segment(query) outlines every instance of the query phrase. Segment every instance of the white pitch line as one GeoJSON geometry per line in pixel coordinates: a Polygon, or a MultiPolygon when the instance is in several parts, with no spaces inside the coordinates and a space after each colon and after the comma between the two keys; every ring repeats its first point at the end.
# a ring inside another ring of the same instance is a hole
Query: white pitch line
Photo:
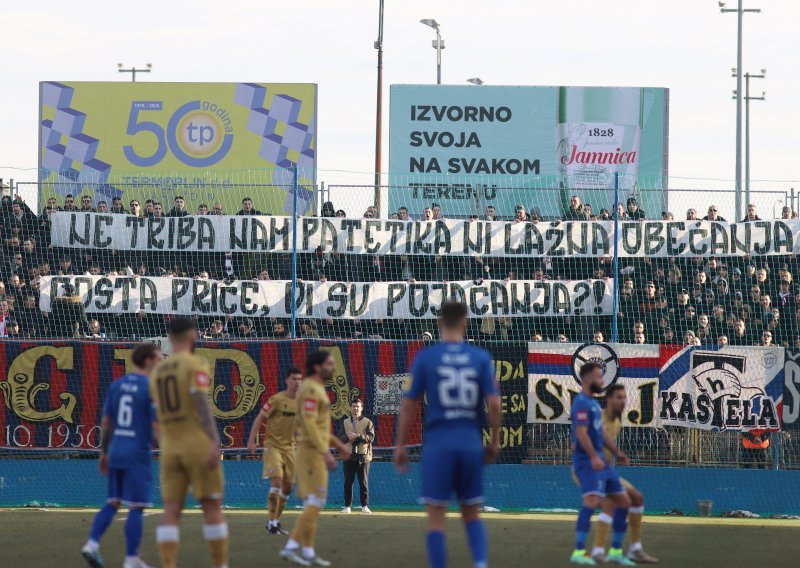
{"type": "MultiPolygon", "coordinates": [[[[159,514],[159,512],[146,512],[148,513],[143,513],[143,517],[145,517],[159,514]]],[[[125,521],[128,519],[127,515],[117,519],[118,522],[125,521]]]]}

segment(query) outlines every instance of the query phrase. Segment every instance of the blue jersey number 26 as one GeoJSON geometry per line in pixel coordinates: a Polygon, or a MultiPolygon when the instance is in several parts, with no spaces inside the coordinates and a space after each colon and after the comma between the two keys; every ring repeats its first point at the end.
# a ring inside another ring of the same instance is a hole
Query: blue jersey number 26
{"type": "Polygon", "coordinates": [[[442,406],[446,408],[475,408],[478,402],[479,388],[477,381],[477,371],[471,367],[459,368],[442,366],[437,368],[437,372],[442,378],[438,385],[439,393],[439,399],[442,406]]]}

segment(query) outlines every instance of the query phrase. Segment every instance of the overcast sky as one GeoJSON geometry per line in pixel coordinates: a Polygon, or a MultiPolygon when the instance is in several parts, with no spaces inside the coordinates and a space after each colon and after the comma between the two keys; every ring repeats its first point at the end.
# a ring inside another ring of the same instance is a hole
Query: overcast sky
{"type": "MultiPolygon", "coordinates": [[[[378,0],[296,0],[289,2],[257,0],[138,0],[134,2],[40,0],[4,3],[0,52],[0,103],[2,114],[0,145],[0,178],[30,179],[36,172],[6,168],[35,168],[37,164],[37,128],[38,82],[42,80],[116,81],[128,79],[117,73],[117,62],[140,66],[150,61],[155,69],[146,81],[212,81],[311,82],[319,84],[319,179],[333,181],[360,178],[354,174],[336,174],[327,170],[368,172],[373,168],[376,54],[378,0]]],[[[736,14],[720,14],[716,1],[572,0],[568,2],[517,0],[482,2],[475,0],[386,0],[384,150],[388,150],[388,85],[435,82],[435,53],[431,46],[434,31],[419,23],[420,17],[439,20],[447,46],[443,58],[443,83],[463,84],[468,77],[479,76],[488,84],[547,85],[650,86],[670,88],[670,186],[702,185],[697,178],[732,179],[734,175],[735,102],[730,97],[736,81],[730,76],[736,55],[736,14]]],[[[767,79],[753,83],[754,94],[767,89],[767,102],[752,102],[752,179],[771,180],[753,186],[783,188],[800,181],[798,87],[800,2],[789,0],[747,0],[746,7],[762,7],[763,13],[745,15],[745,70],[768,69],[767,79]]]]}

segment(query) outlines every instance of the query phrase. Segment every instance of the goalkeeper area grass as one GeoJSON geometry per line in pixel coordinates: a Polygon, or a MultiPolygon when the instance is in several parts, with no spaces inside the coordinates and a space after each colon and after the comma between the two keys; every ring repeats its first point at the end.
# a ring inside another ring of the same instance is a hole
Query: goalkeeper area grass
{"type": "MultiPolygon", "coordinates": [[[[644,543],[647,551],[661,560],[660,566],[690,568],[767,566],[776,568],[796,566],[797,536],[800,532],[800,520],[734,519],[653,516],[645,518],[644,543]]],[[[320,518],[317,545],[317,554],[339,566],[379,566],[383,568],[423,567],[427,565],[424,541],[425,518],[422,512],[400,512],[344,515],[329,509],[320,518]]],[[[95,509],[2,509],[0,513],[0,539],[3,543],[2,566],[59,566],[64,568],[86,566],[79,552],[86,540],[95,509]]],[[[566,567],[573,545],[575,515],[562,514],[492,514],[484,515],[490,539],[490,565],[496,567],[566,567]]],[[[265,512],[248,510],[226,510],[231,533],[230,566],[235,567],[287,565],[277,556],[287,537],[267,535],[264,529],[265,512]]],[[[209,566],[207,548],[201,537],[202,516],[198,510],[188,510],[182,519],[179,566],[209,566]]],[[[123,528],[126,511],[122,509],[103,539],[101,551],[107,567],[121,566],[124,558],[124,539],[123,528]]],[[[454,513],[448,521],[448,542],[449,566],[466,567],[471,565],[469,551],[458,516],[454,513]]],[[[161,511],[148,510],[140,556],[149,564],[158,565],[154,531],[161,511]]],[[[283,517],[284,528],[291,529],[298,515],[298,511],[289,511],[283,517]]]]}

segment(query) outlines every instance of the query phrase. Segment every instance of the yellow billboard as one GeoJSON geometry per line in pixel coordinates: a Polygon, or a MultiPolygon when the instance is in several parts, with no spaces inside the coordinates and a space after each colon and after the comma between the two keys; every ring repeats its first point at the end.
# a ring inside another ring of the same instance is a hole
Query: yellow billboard
{"type": "Polygon", "coordinates": [[[175,196],[183,196],[191,213],[200,204],[222,203],[225,213],[236,213],[244,197],[252,197],[255,208],[265,213],[291,214],[297,185],[298,212],[305,213],[312,206],[316,172],[316,134],[317,88],[315,84],[249,83],[171,83],[61,82],[40,82],[40,204],[52,197],[91,195],[94,204],[119,198],[126,209],[131,200],[159,200],[168,211],[175,196]]]}

